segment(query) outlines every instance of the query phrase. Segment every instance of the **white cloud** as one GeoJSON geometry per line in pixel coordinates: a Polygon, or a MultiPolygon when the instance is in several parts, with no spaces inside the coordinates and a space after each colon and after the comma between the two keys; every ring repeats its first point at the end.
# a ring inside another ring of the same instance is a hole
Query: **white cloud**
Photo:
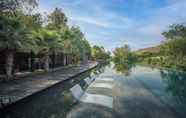
{"type": "Polygon", "coordinates": [[[102,20],[89,17],[85,16],[87,17],[76,16],[72,16],[68,18],[71,20],[81,22],[90,24],[95,25],[99,27],[109,27],[109,23],[106,21],[102,21],[102,20]]]}
{"type": "MultiPolygon", "coordinates": [[[[70,25],[79,25],[89,40],[93,44],[104,45],[108,49],[112,49],[117,46],[126,43],[130,45],[135,49],[139,48],[146,47],[158,44],[163,40],[161,33],[166,30],[167,30],[169,25],[176,23],[181,23],[186,21],[186,15],[184,11],[186,11],[186,0],[168,0],[168,4],[161,8],[152,8],[149,14],[148,13],[148,18],[144,17],[144,19],[137,19],[124,15],[124,12],[131,12],[127,11],[117,12],[107,8],[106,0],[55,0],[55,6],[53,2],[53,7],[62,7],[62,8],[68,17],[70,25]]],[[[134,0],[138,3],[137,7],[142,7],[138,5],[150,6],[154,5],[148,0],[141,0],[143,1],[134,0]]],[[[41,6],[40,11],[46,11],[51,12],[50,5],[41,6]]],[[[116,4],[122,6],[123,0],[119,0],[116,2],[115,0],[111,0],[111,2],[116,4]]],[[[127,0],[124,1],[127,2],[127,0]]],[[[41,0],[44,1],[46,0],[41,0]]]]}
{"type": "MultiPolygon", "coordinates": [[[[172,3],[165,7],[158,9],[155,10],[154,13],[151,14],[151,18],[147,19],[149,20],[144,20],[144,24],[143,22],[139,23],[139,25],[136,29],[138,30],[133,29],[131,30],[135,31],[135,35],[139,37],[140,40],[143,40],[140,43],[138,48],[143,46],[140,46],[140,44],[141,44],[148,47],[149,46],[154,44],[158,44],[162,42],[163,39],[164,41],[164,37],[162,36],[162,32],[167,31],[169,27],[171,24],[180,23],[186,22],[186,15],[184,12],[186,9],[186,0],[181,0],[180,2],[176,2],[175,0],[174,4],[172,3]],[[145,42],[147,43],[142,43],[145,42]]],[[[132,37],[135,39],[135,36],[132,37]]]]}

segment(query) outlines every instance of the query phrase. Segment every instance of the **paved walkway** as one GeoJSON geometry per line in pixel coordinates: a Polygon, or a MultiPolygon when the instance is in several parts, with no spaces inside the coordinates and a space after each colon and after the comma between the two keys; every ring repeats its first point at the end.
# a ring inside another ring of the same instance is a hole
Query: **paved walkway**
{"type": "Polygon", "coordinates": [[[13,103],[31,95],[38,92],[43,90],[56,84],[63,81],[68,79],[79,74],[96,66],[98,64],[93,62],[91,63],[85,64],[77,66],[68,67],[64,67],[63,69],[58,70],[54,72],[49,73],[40,75],[37,75],[33,77],[28,77],[23,79],[8,81],[10,82],[1,82],[0,85],[0,108],[7,105],[8,104],[13,103]]]}

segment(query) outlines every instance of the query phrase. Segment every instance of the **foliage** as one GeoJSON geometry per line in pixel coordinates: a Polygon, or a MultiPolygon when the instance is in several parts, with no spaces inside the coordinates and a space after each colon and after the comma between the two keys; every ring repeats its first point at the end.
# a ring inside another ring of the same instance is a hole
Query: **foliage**
{"type": "Polygon", "coordinates": [[[113,53],[114,54],[113,61],[120,64],[129,64],[135,62],[136,58],[134,53],[132,52],[131,51],[129,46],[127,45],[125,45],[121,47],[115,49],[113,53]]]}
{"type": "Polygon", "coordinates": [[[61,53],[71,55],[75,63],[86,61],[91,55],[91,48],[89,42],[85,38],[84,34],[81,31],[79,27],[69,27],[67,24],[67,16],[63,13],[61,9],[57,8],[50,14],[48,16],[47,22],[43,21],[41,14],[37,13],[34,14],[26,13],[23,8],[25,4],[30,5],[37,5],[37,0],[25,0],[27,1],[19,0],[21,1],[13,0],[8,0],[6,1],[0,1],[0,5],[2,6],[0,13],[0,49],[2,50],[9,51],[6,56],[7,57],[6,62],[6,70],[9,77],[8,78],[12,77],[11,73],[13,69],[14,55],[15,51],[28,52],[35,52],[35,54],[43,55],[45,69],[48,70],[50,61],[50,55],[61,54],[61,53]]]}
{"type": "Polygon", "coordinates": [[[72,40],[73,45],[74,43],[74,47],[73,54],[77,54],[76,55],[80,60],[84,60],[86,57],[84,56],[88,55],[86,56],[90,56],[91,52],[91,48],[89,43],[88,42],[84,37],[84,34],[80,31],[79,27],[72,27],[71,29],[73,37],[72,40]]]}
{"type": "Polygon", "coordinates": [[[160,72],[163,79],[163,82],[164,80],[167,84],[167,88],[166,86],[167,93],[168,92],[176,98],[180,100],[185,103],[186,103],[186,82],[185,80],[186,74],[182,72],[169,70],[161,70],[160,72]]]}
{"type": "Polygon", "coordinates": [[[0,12],[9,12],[13,13],[17,11],[17,10],[20,11],[20,10],[25,12],[29,12],[38,5],[38,0],[1,0],[0,3],[0,12]]]}
{"type": "Polygon", "coordinates": [[[26,28],[25,25],[20,22],[20,21],[13,17],[0,16],[0,48],[2,49],[13,50],[17,50],[24,49],[24,51],[27,47],[27,51],[29,49],[33,49],[35,44],[34,40],[30,40],[29,37],[30,34],[26,28]]]}
{"type": "Polygon", "coordinates": [[[136,60],[136,55],[135,53],[131,51],[130,47],[127,45],[125,45],[121,47],[115,49],[113,53],[114,54],[113,59],[113,63],[114,61],[116,71],[120,72],[126,75],[126,76],[130,75],[130,72],[133,65],[135,64],[136,60]]]}
{"type": "Polygon", "coordinates": [[[156,54],[155,53],[149,54],[141,54],[143,55],[138,56],[138,58],[142,57],[142,62],[147,64],[161,66],[171,68],[186,70],[186,26],[183,24],[175,24],[177,25],[172,25],[168,31],[162,33],[166,39],[161,45],[160,52],[156,54]]]}
{"type": "Polygon", "coordinates": [[[62,45],[63,41],[60,38],[58,33],[55,31],[49,30],[45,28],[42,28],[42,29],[35,31],[32,32],[33,39],[37,39],[36,43],[37,43],[38,48],[41,48],[39,49],[40,51],[38,52],[46,51],[50,51],[48,52],[52,51],[51,52],[55,50],[60,50],[60,49],[63,44],[62,45]]]}
{"type": "Polygon", "coordinates": [[[173,24],[175,25],[171,25],[169,30],[166,32],[161,33],[164,35],[167,40],[177,39],[184,38],[186,37],[186,26],[182,24],[173,24]]]}
{"type": "Polygon", "coordinates": [[[185,62],[186,58],[186,26],[182,24],[177,24],[179,25],[175,25],[171,26],[169,31],[163,33],[163,34],[167,40],[166,40],[162,46],[161,51],[162,49],[163,54],[167,57],[166,60],[168,64],[169,62],[172,66],[170,67],[178,68],[186,70],[186,60],[185,62]]]}
{"type": "Polygon", "coordinates": [[[104,48],[105,47],[99,46],[94,46],[93,45],[92,49],[91,53],[92,51],[92,56],[93,60],[100,60],[105,61],[109,59],[110,59],[110,52],[106,52],[104,48]]]}
{"type": "Polygon", "coordinates": [[[7,79],[13,78],[13,73],[12,75],[14,63],[14,53],[17,51],[29,51],[29,52],[34,49],[35,49],[36,43],[35,44],[35,39],[31,39],[30,37],[31,33],[30,32],[24,23],[22,23],[18,18],[16,14],[16,16],[14,15],[10,16],[3,14],[1,14],[0,17],[0,49],[5,51],[5,67],[7,79]]]}
{"type": "Polygon", "coordinates": [[[121,64],[115,63],[114,69],[115,68],[117,72],[119,72],[123,74],[125,74],[125,76],[129,76],[131,72],[131,69],[133,65],[131,64],[121,64]]]}
{"type": "Polygon", "coordinates": [[[41,14],[39,13],[35,13],[37,14],[28,15],[20,14],[19,16],[19,20],[23,23],[25,24],[28,29],[33,30],[41,29],[43,24],[43,20],[41,14]]]}
{"type": "Polygon", "coordinates": [[[166,55],[177,57],[178,55],[179,57],[182,56],[180,57],[186,56],[186,26],[184,25],[173,25],[169,31],[163,33],[165,37],[167,40],[162,47],[162,50],[165,54],[166,55]]]}
{"type": "Polygon", "coordinates": [[[63,13],[61,9],[57,8],[49,15],[48,16],[48,23],[49,21],[48,26],[49,29],[54,29],[58,30],[66,26],[67,24],[67,18],[65,14],[63,13]]]}

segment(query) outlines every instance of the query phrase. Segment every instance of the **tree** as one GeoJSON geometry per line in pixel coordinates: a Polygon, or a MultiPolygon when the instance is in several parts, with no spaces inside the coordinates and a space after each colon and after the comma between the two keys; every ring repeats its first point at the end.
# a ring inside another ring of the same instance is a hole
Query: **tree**
{"type": "MultiPolygon", "coordinates": [[[[35,6],[37,6],[37,0],[6,0],[0,1],[0,7],[1,5],[0,12],[0,48],[6,51],[6,73],[8,79],[13,77],[12,73],[13,69],[14,54],[18,51],[34,52],[37,54],[42,54],[43,56],[44,69],[47,71],[49,70],[49,63],[50,57],[48,56],[52,53],[54,54],[63,52],[64,53],[73,55],[76,61],[77,62],[85,60],[87,55],[90,56],[91,52],[91,48],[90,45],[79,28],[80,27],[73,27],[69,28],[67,24],[67,18],[60,8],[56,8],[48,17],[48,21],[44,26],[41,14],[30,14],[35,6]],[[30,7],[29,12],[26,13],[26,7],[30,7]]],[[[104,54],[105,52],[104,48],[103,50],[104,54]]]]}
{"type": "Polygon", "coordinates": [[[109,59],[110,59],[110,52],[106,52],[104,48],[105,47],[99,46],[93,46],[92,49],[92,58],[95,60],[101,60],[105,61],[109,59]]]}
{"type": "MultiPolygon", "coordinates": [[[[69,28],[67,24],[67,18],[66,16],[60,8],[56,8],[52,13],[48,15],[48,23],[46,27],[47,29],[51,30],[55,30],[59,33],[60,37],[63,41],[63,46],[62,44],[63,49],[63,53],[70,53],[72,49],[71,47],[72,47],[71,41],[69,40],[71,36],[72,36],[69,28]]],[[[64,56],[64,60],[63,60],[64,62],[62,63],[66,64],[67,60],[66,60],[67,58],[65,54],[64,56]]],[[[53,52],[54,54],[52,55],[55,55],[55,51],[53,52]]]]}
{"type": "Polygon", "coordinates": [[[125,74],[125,76],[129,76],[131,72],[132,65],[128,64],[121,64],[115,63],[114,67],[118,73],[119,72],[125,74]]]}
{"type": "Polygon", "coordinates": [[[45,71],[48,71],[49,70],[49,66],[50,60],[49,54],[55,51],[59,51],[61,47],[63,42],[60,38],[59,34],[55,31],[53,30],[49,30],[45,28],[43,28],[37,31],[33,31],[33,38],[36,39],[37,39],[37,45],[38,45],[40,49],[39,50],[40,53],[43,54],[44,67],[45,71]]]}
{"type": "MultiPolygon", "coordinates": [[[[89,43],[85,38],[84,40],[82,40],[83,47],[84,51],[84,55],[88,56],[86,57],[89,58],[90,58],[91,54],[91,47],[89,43]]],[[[85,60],[87,59],[82,59],[85,60]]]]}
{"type": "MultiPolygon", "coordinates": [[[[51,30],[55,30],[59,33],[60,37],[63,41],[63,53],[69,55],[73,55],[74,61],[77,62],[81,61],[85,61],[88,54],[90,55],[91,52],[89,43],[87,41],[84,36],[84,35],[81,31],[79,27],[74,27],[74,26],[70,28],[67,24],[67,18],[61,9],[57,8],[49,15],[48,16],[48,21],[47,28],[51,30]]],[[[64,59],[64,63],[66,63],[66,57],[64,59]]],[[[67,55],[63,55],[65,56],[67,55]]]]}
{"type": "Polygon", "coordinates": [[[91,52],[90,48],[90,44],[88,42],[85,38],[83,33],[81,32],[79,27],[73,27],[71,28],[72,36],[72,40],[71,38],[73,45],[73,49],[72,53],[75,55],[76,59],[80,61],[85,62],[87,61],[87,56],[90,55],[91,52]]]}
{"type": "Polygon", "coordinates": [[[174,25],[170,27],[170,29],[166,32],[163,33],[163,34],[167,40],[164,43],[161,48],[161,52],[163,52],[163,53],[167,58],[168,56],[167,60],[168,58],[167,62],[170,62],[170,64],[176,66],[180,68],[185,68],[186,70],[186,65],[185,61],[186,57],[186,26],[182,24],[177,24],[179,25],[174,25]]]}
{"type": "Polygon", "coordinates": [[[174,25],[170,27],[170,31],[169,29],[168,31],[163,33],[163,34],[167,40],[167,42],[166,40],[164,44],[166,45],[163,45],[163,49],[165,49],[164,51],[168,52],[167,53],[167,54],[174,55],[174,56],[179,55],[183,56],[186,55],[186,45],[185,47],[186,41],[186,27],[185,25],[181,25],[177,24],[179,25],[174,25]]]}
{"type": "Polygon", "coordinates": [[[13,13],[18,10],[26,11],[30,11],[35,7],[38,5],[38,0],[1,0],[0,3],[0,11],[3,12],[9,12],[13,13]]]}
{"type": "Polygon", "coordinates": [[[43,22],[42,15],[39,13],[34,14],[28,15],[20,14],[17,16],[21,22],[25,24],[27,28],[31,29],[29,30],[34,30],[41,29],[43,24],[43,22]]]}
{"type": "Polygon", "coordinates": [[[115,49],[113,53],[114,55],[113,59],[114,61],[115,62],[121,64],[129,64],[135,61],[135,57],[133,53],[131,51],[129,46],[127,45],[125,45],[121,47],[115,49]]]}
{"type": "Polygon", "coordinates": [[[8,17],[1,15],[0,18],[0,48],[5,50],[6,58],[6,65],[5,63],[6,74],[8,79],[13,78],[13,73],[12,75],[13,69],[14,57],[14,53],[18,50],[29,50],[34,49],[35,42],[34,41],[29,39],[29,33],[25,26],[17,19],[13,17],[8,17]]]}
{"type": "Polygon", "coordinates": [[[186,36],[186,25],[182,24],[173,24],[175,25],[171,25],[169,30],[168,31],[161,33],[164,35],[162,36],[166,36],[164,37],[168,40],[176,39],[185,38],[186,36]]]}
{"type": "Polygon", "coordinates": [[[67,26],[67,18],[65,14],[64,14],[60,8],[56,8],[49,16],[48,14],[48,23],[49,21],[48,26],[49,29],[54,29],[59,30],[64,27],[67,26]]]}

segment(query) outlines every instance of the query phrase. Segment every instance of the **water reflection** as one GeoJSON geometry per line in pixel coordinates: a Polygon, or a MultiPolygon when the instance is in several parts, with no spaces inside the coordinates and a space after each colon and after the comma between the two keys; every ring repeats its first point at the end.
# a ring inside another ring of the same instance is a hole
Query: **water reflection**
{"type": "Polygon", "coordinates": [[[106,107],[100,106],[101,105],[91,104],[79,104],[70,112],[69,112],[66,118],[118,118],[113,110],[106,107]]]}
{"type": "Polygon", "coordinates": [[[83,80],[89,85],[91,84],[94,79],[95,78],[88,77],[83,80]]]}
{"type": "Polygon", "coordinates": [[[167,85],[166,90],[168,92],[177,99],[181,102],[182,102],[186,103],[186,73],[176,71],[166,70],[160,70],[160,73],[163,80],[167,85]]]}
{"type": "Polygon", "coordinates": [[[133,68],[132,71],[133,71],[131,75],[137,79],[139,81],[150,91],[156,96],[165,104],[175,111],[179,118],[185,118],[186,114],[186,73],[174,70],[161,69],[155,68],[153,69],[149,67],[137,66],[136,67],[138,68],[133,68]]]}
{"type": "Polygon", "coordinates": [[[160,106],[153,99],[147,97],[150,95],[146,92],[150,91],[159,98],[160,98],[163,103],[169,103],[175,105],[173,107],[176,112],[183,114],[183,118],[186,116],[186,73],[177,72],[177,71],[162,70],[156,69],[152,70],[151,68],[147,67],[139,66],[135,66],[131,64],[117,64],[116,62],[114,66],[114,64],[104,67],[99,67],[89,72],[87,72],[71,80],[66,81],[62,84],[59,84],[42,92],[33,96],[28,99],[23,100],[11,106],[3,111],[3,114],[0,113],[0,117],[7,118],[71,118],[119,118],[126,117],[131,118],[140,117],[145,117],[150,118],[150,116],[156,117],[160,116],[164,118],[171,118],[169,117],[163,117],[164,113],[166,115],[164,108],[160,106]],[[115,70],[117,71],[122,74],[117,74],[115,70]],[[123,74],[130,76],[128,77],[123,76],[123,74]],[[148,87],[148,91],[144,89],[148,87]],[[113,66],[115,69],[114,71],[113,66]]]}
{"type": "Polygon", "coordinates": [[[83,91],[80,85],[76,84],[78,85],[76,85],[69,90],[71,91],[73,96],[79,101],[86,103],[97,104],[102,105],[107,107],[112,108],[113,100],[113,98],[108,96],[96,94],[91,94],[83,91]]]}
{"type": "Polygon", "coordinates": [[[125,63],[121,64],[115,63],[115,66],[114,67],[116,71],[122,73],[126,75],[124,76],[130,76],[131,72],[131,68],[135,65],[131,64],[129,64],[125,63]]]}
{"type": "Polygon", "coordinates": [[[113,82],[115,80],[112,78],[97,78],[97,81],[101,80],[102,81],[113,82]]]}
{"type": "Polygon", "coordinates": [[[93,87],[98,88],[103,88],[112,89],[113,88],[113,84],[105,83],[96,83],[94,84],[93,84],[89,87],[95,88],[93,87]]]}

